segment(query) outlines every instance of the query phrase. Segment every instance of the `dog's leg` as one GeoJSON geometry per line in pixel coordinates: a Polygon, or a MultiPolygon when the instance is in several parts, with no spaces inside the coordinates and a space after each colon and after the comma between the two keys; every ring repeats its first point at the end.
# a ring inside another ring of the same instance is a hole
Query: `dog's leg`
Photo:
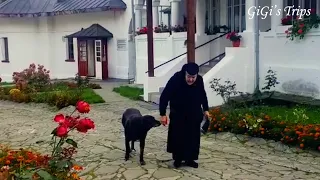
{"type": "Polygon", "coordinates": [[[125,146],[126,150],[125,155],[125,159],[126,161],[129,160],[130,152],[130,147],[129,140],[127,139],[125,139],[125,146]]]}
{"type": "Polygon", "coordinates": [[[146,138],[145,137],[141,139],[140,140],[140,163],[141,165],[145,165],[146,164],[144,160],[144,155],[145,141],[146,138]]]}
{"type": "Polygon", "coordinates": [[[131,151],[136,151],[134,147],[134,141],[131,141],[131,151]]]}

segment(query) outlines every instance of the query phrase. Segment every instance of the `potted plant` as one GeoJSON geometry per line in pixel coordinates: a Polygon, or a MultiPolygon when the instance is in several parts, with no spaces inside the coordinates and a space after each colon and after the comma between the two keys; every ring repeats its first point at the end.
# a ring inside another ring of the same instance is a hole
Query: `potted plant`
{"type": "Polygon", "coordinates": [[[230,32],[232,33],[228,33],[226,37],[228,39],[231,41],[232,41],[233,47],[239,47],[240,45],[240,40],[242,37],[241,35],[237,35],[239,34],[235,32],[230,32]]]}

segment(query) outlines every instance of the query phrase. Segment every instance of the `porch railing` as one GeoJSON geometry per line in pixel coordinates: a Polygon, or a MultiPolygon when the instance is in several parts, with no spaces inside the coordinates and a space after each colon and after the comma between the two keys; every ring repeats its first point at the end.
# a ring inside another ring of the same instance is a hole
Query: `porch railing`
{"type": "MultiPolygon", "coordinates": [[[[210,43],[222,37],[223,37],[229,33],[230,32],[227,32],[223,34],[204,43],[194,48],[197,49],[210,43]]],[[[153,68],[156,69],[168,63],[173,61],[178,58],[188,53],[186,52],[184,53],[179,55],[159,65],[153,68]]],[[[144,72],[146,73],[150,72],[148,71],[144,72]]],[[[213,59],[209,60],[210,61],[213,59]]]]}

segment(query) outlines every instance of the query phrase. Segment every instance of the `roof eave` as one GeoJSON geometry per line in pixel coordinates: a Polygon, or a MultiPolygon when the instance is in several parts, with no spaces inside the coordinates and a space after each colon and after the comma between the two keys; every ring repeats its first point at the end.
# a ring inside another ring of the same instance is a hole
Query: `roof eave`
{"type": "Polygon", "coordinates": [[[127,9],[126,4],[125,7],[108,7],[100,8],[84,9],[76,10],[58,11],[49,12],[37,13],[20,13],[16,14],[6,13],[0,13],[0,17],[38,17],[46,17],[51,16],[66,15],[77,14],[95,12],[114,11],[123,11],[127,9]]]}

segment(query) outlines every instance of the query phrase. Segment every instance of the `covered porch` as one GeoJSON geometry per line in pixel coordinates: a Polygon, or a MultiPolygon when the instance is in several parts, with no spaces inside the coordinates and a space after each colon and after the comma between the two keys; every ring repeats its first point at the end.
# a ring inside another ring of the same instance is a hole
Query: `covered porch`
{"type": "MultiPolygon", "coordinates": [[[[271,69],[277,72],[277,76],[281,84],[276,90],[280,92],[304,94],[308,95],[312,94],[313,98],[320,98],[320,85],[316,79],[319,78],[320,70],[320,65],[317,57],[320,39],[320,31],[314,27],[301,39],[290,40],[285,32],[292,25],[282,18],[292,15],[291,20],[296,18],[292,11],[288,11],[288,6],[293,6],[296,8],[310,10],[319,15],[319,0],[297,0],[293,1],[287,0],[274,0],[258,1],[259,5],[255,5],[255,0],[211,0],[208,6],[203,0],[197,0],[196,9],[196,46],[204,45],[196,50],[196,62],[201,65],[222,53],[226,55],[213,67],[209,67],[203,75],[210,106],[220,105],[222,101],[210,87],[210,83],[213,78],[221,78],[225,80],[235,81],[239,91],[252,93],[258,82],[262,87],[265,82],[264,79],[268,70],[271,69]],[[219,27],[226,25],[230,31],[240,32],[242,38],[240,47],[231,47],[231,42],[224,37],[219,35],[224,34],[220,31],[211,34],[208,27],[219,27]],[[264,7],[283,10],[278,16],[275,10],[273,15],[267,14],[260,14],[258,18],[259,26],[258,42],[260,47],[257,49],[258,53],[259,64],[256,63],[255,34],[255,24],[253,16],[257,11],[254,6],[264,7]],[[208,14],[219,14],[210,19],[208,14]],[[215,4],[219,8],[210,8],[215,4]],[[305,55],[302,51],[308,52],[305,55]],[[299,83],[299,86],[294,83],[299,83]]],[[[141,83],[144,84],[145,92],[144,96],[145,100],[150,101],[154,95],[158,97],[169,78],[177,71],[180,70],[182,65],[187,62],[186,55],[175,55],[176,59],[164,65],[160,68],[155,68],[155,77],[146,77],[147,66],[140,66],[141,78],[141,83]]],[[[186,37],[186,32],[170,33],[154,33],[155,37],[162,35],[162,40],[154,39],[155,67],[157,64],[158,54],[162,56],[166,55],[171,56],[162,62],[166,62],[171,59],[177,48],[183,46],[171,46],[172,42],[179,33],[180,37],[186,37]],[[165,46],[164,43],[169,44],[170,46],[165,46]]],[[[139,52],[139,41],[143,43],[143,35],[137,36],[137,61],[146,62],[148,57],[142,58],[143,54],[139,52]]],[[[146,46],[140,46],[140,48],[146,49],[146,46]]]]}
{"type": "MultiPolygon", "coordinates": [[[[87,76],[93,78],[101,79],[105,80],[108,79],[108,40],[113,38],[113,34],[102,26],[98,24],[93,24],[87,28],[83,28],[79,31],[74,33],[67,36],[68,42],[74,42],[74,38],[77,45],[73,47],[77,47],[78,61],[78,72],[80,76],[87,76]]],[[[67,43],[72,46],[74,44],[67,43]]]]}

